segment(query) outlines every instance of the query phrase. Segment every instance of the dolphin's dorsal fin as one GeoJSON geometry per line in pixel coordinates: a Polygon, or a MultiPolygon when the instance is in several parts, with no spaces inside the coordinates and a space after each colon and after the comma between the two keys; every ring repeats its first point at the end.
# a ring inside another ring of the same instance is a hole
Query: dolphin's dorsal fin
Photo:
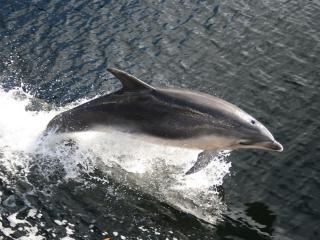
{"type": "Polygon", "coordinates": [[[150,89],[154,89],[153,87],[145,83],[139,79],[121,70],[113,68],[108,68],[107,70],[120,80],[122,84],[122,89],[125,91],[136,91],[150,89]]]}

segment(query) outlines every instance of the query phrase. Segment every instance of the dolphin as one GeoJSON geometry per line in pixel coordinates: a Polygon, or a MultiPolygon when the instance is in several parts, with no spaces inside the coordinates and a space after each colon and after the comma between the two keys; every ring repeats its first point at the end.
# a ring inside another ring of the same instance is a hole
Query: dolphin
{"type": "Polygon", "coordinates": [[[196,162],[186,174],[198,172],[209,164],[211,160],[207,156],[216,154],[223,150],[232,150],[246,148],[271,150],[281,152],[283,147],[263,124],[238,107],[222,99],[200,92],[175,88],[156,88],[121,70],[113,68],[106,69],[120,80],[122,85],[121,89],[112,93],[97,98],[57,115],[48,123],[47,132],[59,133],[92,130],[102,131],[106,126],[120,131],[138,136],[147,141],[166,145],[203,150],[199,155],[196,162]]]}

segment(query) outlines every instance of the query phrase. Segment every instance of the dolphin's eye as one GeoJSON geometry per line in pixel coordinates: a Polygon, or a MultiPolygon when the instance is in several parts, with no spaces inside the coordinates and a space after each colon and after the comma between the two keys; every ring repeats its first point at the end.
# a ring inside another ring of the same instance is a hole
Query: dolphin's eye
{"type": "Polygon", "coordinates": [[[251,123],[254,124],[256,123],[255,120],[251,120],[251,123]]]}

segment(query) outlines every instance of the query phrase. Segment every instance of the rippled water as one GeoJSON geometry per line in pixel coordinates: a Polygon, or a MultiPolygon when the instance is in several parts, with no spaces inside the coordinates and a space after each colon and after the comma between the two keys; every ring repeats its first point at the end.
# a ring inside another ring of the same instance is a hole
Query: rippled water
{"type": "Polygon", "coordinates": [[[319,117],[320,65],[320,1],[230,1],[50,1],[0,1],[0,202],[0,239],[103,239],[109,237],[113,239],[305,239],[318,239],[320,234],[320,180],[319,149],[320,123],[319,117]],[[41,134],[49,120],[57,113],[88,100],[119,88],[121,84],[106,72],[107,66],[115,66],[125,70],[156,86],[175,86],[198,90],[221,97],[239,106],[263,122],[284,146],[285,150],[282,154],[259,151],[237,151],[215,162],[205,171],[188,179],[181,174],[197,153],[134,143],[121,136],[107,138],[95,134],[64,136],[60,138],[40,139],[41,134]]]}

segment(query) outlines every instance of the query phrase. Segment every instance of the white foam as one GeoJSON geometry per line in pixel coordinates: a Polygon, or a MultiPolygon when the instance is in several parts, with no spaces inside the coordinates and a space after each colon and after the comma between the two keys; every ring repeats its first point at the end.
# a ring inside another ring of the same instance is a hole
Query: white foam
{"type": "Polygon", "coordinates": [[[10,228],[4,227],[2,224],[2,218],[0,215],[0,229],[1,233],[2,233],[6,236],[8,237],[15,232],[16,231],[14,231],[10,228]]]}
{"type": "Polygon", "coordinates": [[[36,112],[26,111],[25,109],[30,102],[30,96],[24,93],[19,89],[12,90],[7,92],[0,88],[0,107],[1,111],[0,124],[0,148],[10,147],[12,150],[19,151],[32,151],[38,136],[41,134],[49,120],[57,113],[53,111],[49,112],[36,112]]]}
{"type": "Polygon", "coordinates": [[[61,220],[54,220],[55,223],[60,226],[62,225],[66,225],[67,223],[67,221],[65,220],[59,221],[61,220]]]}
{"type": "Polygon", "coordinates": [[[37,213],[37,209],[30,209],[28,213],[27,217],[35,218],[35,217],[37,213]]]}
{"type": "Polygon", "coordinates": [[[25,223],[25,220],[23,220],[17,219],[17,214],[19,213],[15,213],[7,217],[7,220],[9,220],[10,224],[11,227],[15,227],[17,224],[21,224],[25,223]]]}
{"type": "Polygon", "coordinates": [[[8,222],[9,220],[10,226],[12,228],[4,228],[0,222],[0,231],[1,231],[7,236],[11,236],[16,231],[12,230],[12,229],[16,227],[26,233],[26,235],[18,238],[18,239],[23,240],[31,239],[34,240],[40,240],[45,239],[44,237],[38,234],[39,229],[35,226],[31,226],[33,225],[28,221],[24,219],[18,219],[17,217],[18,213],[15,213],[7,217],[8,222]],[[17,227],[20,226],[22,227],[17,227]]]}

